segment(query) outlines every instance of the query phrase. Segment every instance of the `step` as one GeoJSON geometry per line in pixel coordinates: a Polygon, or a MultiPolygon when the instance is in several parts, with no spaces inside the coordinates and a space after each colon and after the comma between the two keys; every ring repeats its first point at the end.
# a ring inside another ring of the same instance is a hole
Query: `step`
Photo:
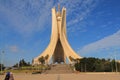
{"type": "Polygon", "coordinates": [[[53,64],[51,67],[51,69],[46,71],[45,73],[48,74],[56,74],[69,73],[73,73],[73,70],[71,69],[69,64],[53,64]]]}

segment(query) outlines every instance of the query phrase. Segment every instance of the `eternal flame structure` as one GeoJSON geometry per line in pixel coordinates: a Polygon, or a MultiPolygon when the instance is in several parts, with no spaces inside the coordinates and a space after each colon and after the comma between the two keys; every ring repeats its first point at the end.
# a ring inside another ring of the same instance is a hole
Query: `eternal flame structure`
{"type": "Polygon", "coordinates": [[[51,59],[53,62],[54,63],[62,63],[60,62],[66,63],[66,59],[68,59],[69,63],[72,63],[73,60],[79,58],[83,58],[81,57],[74,52],[74,51],[70,46],[67,39],[66,30],[66,8],[63,7],[62,9],[62,13],[60,10],[60,5],[58,6],[58,10],[57,12],[55,8],[56,7],[52,8],[52,26],[51,37],[50,42],[48,46],[42,53],[43,54],[41,54],[37,57],[33,59],[33,65],[40,64],[41,64],[39,60],[39,58],[43,57],[45,58],[45,62],[47,65],[50,61],[51,59]]]}

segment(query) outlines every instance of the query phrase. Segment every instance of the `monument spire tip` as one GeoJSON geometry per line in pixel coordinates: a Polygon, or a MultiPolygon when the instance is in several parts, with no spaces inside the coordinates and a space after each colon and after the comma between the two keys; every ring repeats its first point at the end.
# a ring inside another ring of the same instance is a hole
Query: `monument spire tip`
{"type": "Polygon", "coordinates": [[[60,12],[60,4],[58,2],[58,12],[60,12]]]}

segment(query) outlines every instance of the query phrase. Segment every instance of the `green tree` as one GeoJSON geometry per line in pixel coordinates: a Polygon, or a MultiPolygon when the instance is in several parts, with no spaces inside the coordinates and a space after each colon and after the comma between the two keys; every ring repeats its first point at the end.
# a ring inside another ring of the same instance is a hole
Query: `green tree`
{"type": "Polygon", "coordinates": [[[45,59],[46,61],[49,57],[48,53],[45,57],[45,59]]]}
{"type": "Polygon", "coordinates": [[[120,71],[119,67],[120,63],[119,63],[114,60],[111,61],[110,59],[107,60],[103,58],[103,59],[96,58],[90,57],[88,58],[84,58],[80,59],[80,61],[75,64],[75,68],[77,71],[86,72],[86,71],[89,72],[107,72],[116,71],[116,70],[120,71]]]}
{"type": "Polygon", "coordinates": [[[13,67],[19,67],[19,63],[15,63],[17,64],[13,65],[13,67]]]}
{"type": "Polygon", "coordinates": [[[5,68],[4,64],[0,64],[0,72],[1,70],[1,66],[3,71],[5,68]]]}
{"type": "Polygon", "coordinates": [[[31,66],[30,62],[27,62],[23,59],[21,60],[17,63],[14,65],[12,66],[15,67],[19,67],[17,66],[22,67],[27,66],[31,66]]]}
{"type": "Polygon", "coordinates": [[[38,59],[41,64],[44,64],[45,62],[45,58],[42,56],[38,59]]]}

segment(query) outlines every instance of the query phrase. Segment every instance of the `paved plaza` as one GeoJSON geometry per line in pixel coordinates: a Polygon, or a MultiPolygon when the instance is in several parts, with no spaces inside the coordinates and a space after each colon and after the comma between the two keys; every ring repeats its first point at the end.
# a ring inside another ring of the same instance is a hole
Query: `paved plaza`
{"type": "MultiPolygon", "coordinates": [[[[120,73],[79,73],[65,74],[31,74],[19,73],[15,74],[14,72],[14,79],[17,80],[120,80],[120,73]]],[[[5,75],[0,75],[0,80],[4,80],[5,75]]]]}

